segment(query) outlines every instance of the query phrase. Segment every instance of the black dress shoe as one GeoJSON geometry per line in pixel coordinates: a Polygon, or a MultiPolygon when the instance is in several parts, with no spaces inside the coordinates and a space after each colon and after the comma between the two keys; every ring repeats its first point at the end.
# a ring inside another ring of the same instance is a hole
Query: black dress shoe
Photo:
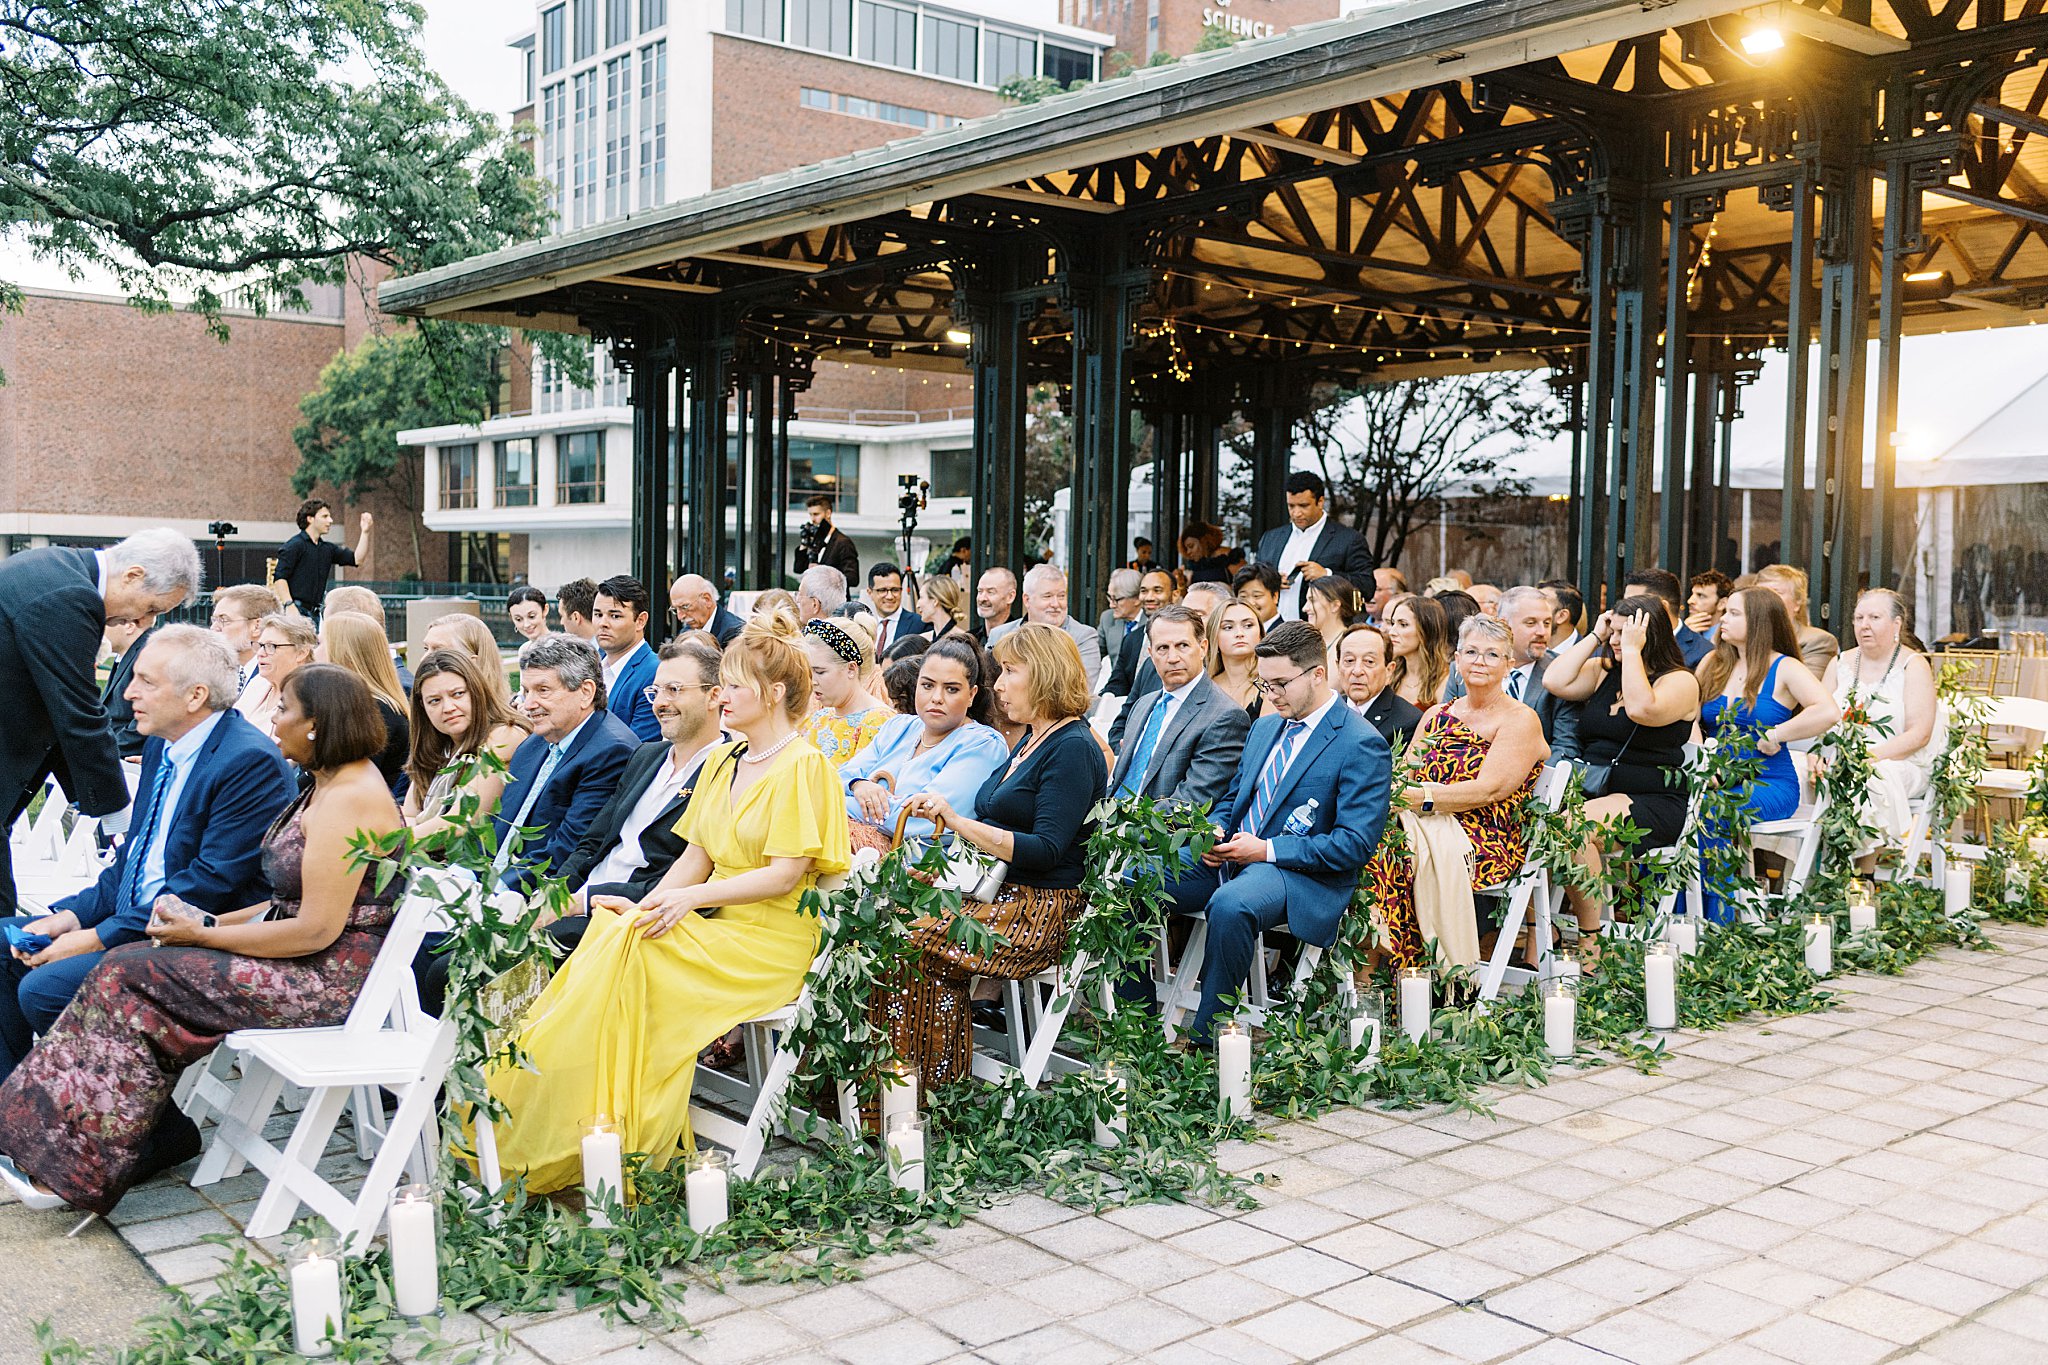
{"type": "Polygon", "coordinates": [[[978,1000],[971,1003],[972,1022],[977,1027],[997,1032],[1007,1032],[1008,1026],[1006,1010],[1002,1002],[991,1000],[978,1000]]]}

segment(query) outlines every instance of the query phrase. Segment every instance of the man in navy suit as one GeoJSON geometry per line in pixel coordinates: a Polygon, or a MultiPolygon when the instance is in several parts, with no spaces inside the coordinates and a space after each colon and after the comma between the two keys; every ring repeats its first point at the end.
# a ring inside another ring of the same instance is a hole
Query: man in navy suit
{"type": "Polygon", "coordinates": [[[603,680],[608,709],[643,743],[660,739],[660,726],[645,692],[652,682],[659,661],[645,639],[648,622],[649,593],[645,587],[632,576],[618,575],[600,583],[592,608],[596,643],[603,654],[603,680]]]}
{"type": "Polygon", "coordinates": [[[700,575],[686,574],[676,580],[669,591],[672,613],[678,625],[685,630],[707,630],[716,638],[721,649],[730,644],[744,626],[744,620],[724,607],[717,588],[710,580],[700,575]]]}
{"type": "Polygon", "coordinates": [[[612,797],[638,744],[633,732],[606,708],[606,689],[597,652],[585,642],[555,635],[522,650],[523,707],[534,733],[516,749],[509,764],[510,772],[494,821],[500,848],[497,864],[503,885],[526,892],[542,874],[563,868],[596,815],[612,797]],[[507,839],[513,830],[532,831],[514,854],[507,839]]]}
{"type": "Polygon", "coordinates": [[[1290,474],[1284,484],[1289,524],[1266,531],[1259,542],[1258,561],[1272,566],[1281,577],[1280,614],[1288,620],[1300,620],[1307,583],[1331,573],[1343,574],[1355,584],[1373,583],[1373,553],[1360,534],[1329,516],[1325,499],[1326,486],[1320,475],[1304,470],[1290,474]]]}
{"type": "Polygon", "coordinates": [[[126,692],[146,744],[128,839],[92,886],[58,901],[47,916],[9,921],[54,940],[34,955],[14,950],[0,964],[0,1066],[9,1072],[29,1050],[33,1033],[46,1032],[107,949],[142,939],[157,896],[168,893],[204,912],[219,914],[261,903],[269,894],[261,865],[261,839],[296,791],[287,765],[270,739],[232,709],[239,683],[234,652],[221,638],[196,626],[162,627],[142,649],[126,692]]]}
{"type": "Polygon", "coordinates": [[[1191,1043],[1206,1046],[1222,999],[1242,991],[1261,932],[1284,926],[1304,943],[1331,947],[1368,857],[1378,843],[1389,815],[1391,752],[1384,738],[1332,692],[1320,633],[1301,622],[1278,626],[1257,647],[1258,685],[1267,705],[1246,741],[1231,790],[1217,809],[1219,841],[1196,868],[1170,887],[1175,913],[1207,912],[1208,928],[1200,1006],[1186,1033],[1191,1043]]]}

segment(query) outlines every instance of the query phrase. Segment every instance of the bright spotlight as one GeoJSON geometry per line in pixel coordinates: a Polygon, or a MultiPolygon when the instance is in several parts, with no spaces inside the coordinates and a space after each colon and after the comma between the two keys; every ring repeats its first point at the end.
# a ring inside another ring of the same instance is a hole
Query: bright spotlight
{"type": "Polygon", "coordinates": [[[1740,38],[1740,44],[1746,54],[1753,56],[1762,56],[1782,50],[1785,45],[1784,36],[1779,29],[1767,26],[1759,26],[1752,28],[1740,38]]]}
{"type": "Polygon", "coordinates": [[[971,344],[972,338],[971,332],[965,329],[954,328],[948,330],[945,334],[946,341],[952,344],[961,345],[971,344]]]}

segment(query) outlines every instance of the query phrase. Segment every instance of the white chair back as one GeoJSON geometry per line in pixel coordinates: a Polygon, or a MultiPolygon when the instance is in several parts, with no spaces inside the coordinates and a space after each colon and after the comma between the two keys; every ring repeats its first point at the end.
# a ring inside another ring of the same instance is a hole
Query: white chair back
{"type": "Polygon", "coordinates": [[[1989,725],[2030,731],[2048,737],[2048,702],[2037,698],[2016,696],[1995,696],[1990,698],[1985,718],[1989,725]]]}
{"type": "Polygon", "coordinates": [[[458,869],[417,871],[395,909],[394,918],[343,1027],[350,1034],[374,1034],[391,1025],[404,1028],[412,1011],[406,1007],[413,980],[412,965],[435,914],[447,903],[472,892],[477,883],[473,876],[458,869]]]}

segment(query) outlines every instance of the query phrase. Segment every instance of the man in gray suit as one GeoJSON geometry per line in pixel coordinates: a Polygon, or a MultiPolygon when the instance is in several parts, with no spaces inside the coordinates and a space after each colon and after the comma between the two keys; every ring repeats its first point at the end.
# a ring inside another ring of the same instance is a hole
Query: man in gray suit
{"type": "Polygon", "coordinates": [[[1249,716],[1210,681],[1206,673],[1206,624],[1201,614],[1183,605],[1169,605],[1155,612],[1147,626],[1149,657],[1160,678],[1160,687],[1132,702],[1130,723],[1109,784],[1113,796],[1143,796],[1167,804],[1210,805],[1222,799],[1230,788],[1250,724],[1249,716]]]}
{"type": "Polygon", "coordinates": [[[1092,691],[1096,683],[1102,659],[1100,639],[1094,628],[1072,618],[1068,612],[1068,580],[1063,570],[1051,563],[1041,563],[1028,570],[1023,582],[1025,611],[1023,621],[1011,622],[991,630],[987,639],[990,646],[1026,621],[1054,626],[1065,631],[1075,642],[1080,652],[1083,670],[1092,691]]]}
{"type": "Polygon", "coordinates": [[[1550,763],[1579,757],[1577,734],[1577,703],[1562,700],[1542,685],[1545,666],[1555,655],[1549,650],[1550,634],[1555,619],[1551,596],[1542,588],[1518,585],[1502,595],[1498,613],[1513,631],[1515,664],[1503,684],[1508,695],[1535,710],[1551,748],[1550,763]]]}

